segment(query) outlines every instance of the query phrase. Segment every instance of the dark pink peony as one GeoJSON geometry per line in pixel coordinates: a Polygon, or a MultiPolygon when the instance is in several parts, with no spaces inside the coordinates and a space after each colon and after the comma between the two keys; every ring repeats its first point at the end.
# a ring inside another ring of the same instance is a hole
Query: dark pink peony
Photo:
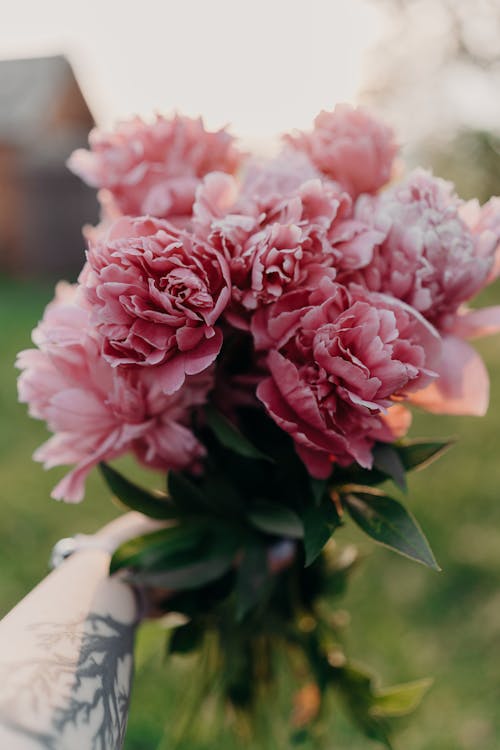
{"type": "Polygon", "coordinates": [[[383,235],[351,217],[351,199],[333,183],[316,179],[299,182],[295,170],[288,180],[279,172],[279,181],[271,163],[268,172],[264,171],[259,180],[255,174],[239,189],[237,183],[228,175],[214,174],[207,177],[198,192],[193,214],[193,231],[225,256],[229,265],[232,284],[232,305],[226,316],[235,325],[244,329],[255,310],[272,303],[291,290],[302,288],[313,289],[324,277],[335,278],[338,267],[351,270],[367,262],[372,255],[374,246],[383,235]],[[276,184],[287,184],[288,192],[280,193],[276,184]]]}
{"type": "Polygon", "coordinates": [[[192,410],[205,402],[214,377],[207,372],[187,380],[183,389],[170,396],[165,395],[158,386],[152,371],[131,367],[123,369],[112,368],[101,355],[100,341],[90,327],[90,313],[77,287],[59,284],[55,301],[48,306],[43,320],[33,333],[33,339],[38,348],[20,352],[17,364],[22,371],[19,380],[19,399],[28,404],[31,416],[45,420],[54,435],[37,450],[34,457],[48,468],[58,465],[76,464],[74,468],[53,490],[53,498],[77,502],[83,498],[85,479],[93,467],[103,460],[110,460],[132,451],[141,462],[150,467],[161,470],[195,468],[204,454],[204,449],[189,428],[192,410]]]}
{"type": "Polygon", "coordinates": [[[112,366],[135,365],[155,367],[154,377],[165,393],[172,394],[182,386],[185,376],[200,373],[214,361],[222,346],[222,333],[217,323],[230,298],[230,282],[228,266],[223,256],[207,245],[203,245],[189,234],[178,231],[167,222],[146,217],[134,219],[122,218],[112,225],[105,237],[89,247],[87,264],[81,277],[87,299],[92,309],[92,321],[103,340],[103,355],[112,366]]]}
{"type": "Polygon", "coordinates": [[[223,129],[215,132],[205,130],[202,120],[176,115],[170,118],[159,116],[150,124],[137,117],[119,124],[114,132],[106,133],[96,129],[89,135],[90,151],[80,149],[73,154],[68,163],[71,170],[81,177],[91,186],[101,188],[106,191],[102,196],[106,212],[118,210],[122,215],[151,215],[162,218],[175,218],[190,215],[197,185],[203,176],[215,170],[231,173],[236,171],[242,159],[242,154],[235,148],[232,137],[223,129]]]}
{"type": "Polygon", "coordinates": [[[259,385],[257,394],[276,423],[294,438],[297,451],[314,477],[327,477],[334,461],[346,466],[354,461],[370,469],[373,460],[371,451],[375,441],[393,441],[407,425],[399,404],[393,412],[393,405],[432,381],[434,365],[440,358],[440,340],[436,331],[417,313],[405,304],[384,295],[369,293],[358,287],[349,290],[326,279],[315,292],[307,294],[301,291],[288,294],[273,306],[256,314],[251,325],[257,347],[270,350],[267,358],[270,376],[259,385]]]}
{"type": "Polygon", "coordinates": [[[376,193],[391,177],[394,158],[398,149],[392,129],[376,119],[362,108],[354,108],[347,104],[338,104],[332,112],[323,111],[315,118],[313,131],[286,135],[285,139],[289,146],[305,153],[316,167],[329,178],[338,182],[353,198],[362,193],[376,193]]]}

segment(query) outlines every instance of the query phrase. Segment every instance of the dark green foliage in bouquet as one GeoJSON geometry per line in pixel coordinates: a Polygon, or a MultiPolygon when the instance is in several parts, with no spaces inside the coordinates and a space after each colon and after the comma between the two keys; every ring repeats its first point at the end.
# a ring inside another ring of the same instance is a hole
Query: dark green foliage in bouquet
{"type": "MultiPolygon", "coordinates": [[[[338,696],[364,734],[390,748],[395,719],[414,711],[430,684],[429,679],[383,689],[372,674],[346,656],[342,636],[335,622],[336,599],[342,594],[359,557],[353,545],[342,549],[332,537],[349,519],[374,540],[434,570],[440,570],[424,534],[409,509],[377,487],[390,481],[405,491],[407,472],[427,465],[448,448],[450,442],[402,441],[393,445],[379,444],[374,448],[374,469],[335,467],[328,480],[313,480],[296,454],[291,439],[260,411],[248,410],[244,413],[245,436],[223,415],[211,407],[200,432],[209,454],[201,476],[172,471],[168,474],[166,492],[152,493],[136,486],[107,464],[101,464],[102,473],[115,497],[123,505],[166,523],[155,532],[127,541],[113,555],[110,572],[119,573],[133,584],[153,589],[163,611],[179,613],[179,625],[172,631],[167,647],[170,654],[199,656],[206,692],[197,696],[201,704],[216,691],[239,731],[260,725],[249,719],[264,708],[282,665],[287,663],[295,684],[287,732],[292,746],[315,747],[324,742],[323,721],[333,695],[338,696]]],[[[185,732],[191,723],[185,720],[185,732]]]]}

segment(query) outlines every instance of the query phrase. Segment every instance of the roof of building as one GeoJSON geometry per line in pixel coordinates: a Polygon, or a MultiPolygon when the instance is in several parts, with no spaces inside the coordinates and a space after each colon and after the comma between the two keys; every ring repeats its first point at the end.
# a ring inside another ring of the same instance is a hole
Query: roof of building
{"type": "Polygon", "coordinates": [[[62,55],[46,57],[6,60],[0,60],[0,141],[19,144],[31,141],[50,126],[57,100],[66,95],[69,86],[73,86],[78,95],[85,101],[69,61],[62,55]]]}

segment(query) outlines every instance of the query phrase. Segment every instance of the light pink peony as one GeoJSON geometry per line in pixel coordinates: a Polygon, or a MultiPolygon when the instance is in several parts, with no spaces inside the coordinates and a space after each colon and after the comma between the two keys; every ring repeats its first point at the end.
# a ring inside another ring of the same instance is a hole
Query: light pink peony
{"type": "Polygon", "coordinates": [[[346,466],[354,461],[369,469],[373,460],[371,450],[376,440],[391,442],[408,424],[399,404],[393,415],[391,407],[410,393],[427,385],[434,377],[433,369],[440,356],[440,340],[436,331],[416,312],[402,302],[355,287],[351,290],[325,279],[314,293],[292,292],[271,307],[261,310],[253,317],[252,328],[257,348],[270,350],[268,356],[269,377],[258,386],[257,394],[276,423],[294,438],[297,451],[313,476],[323,478],[329,475],[334,461],[346,466]]]}
{"type": "Polygon", "coordinates": [[[471,347],[458,339],[471,338],[500,330],[500,306],[478,311],[467,310],[465,303],[491,282],[498,243],[498,219],[491,203],[483,212],[476,204],[463,204],[453,191],[452,185],[418,168],[402,182],[375,198],[364,196],[357,203],[355,217],[385,235],[383,241],[375,248],[372,259],[366,266],[342,277],[343,282],[355,281],[372,290],[390,294],[413,306],[437,328],[446,340],[446,353],[438,369],[439,379],[426,391],[419,392],[412,399],[420,405],[437,413],[485,414],[488,402],[489,382],[483,363],[471,347]]]}
{"type": "Polygon", "coordinates": [[[393,167],[393,161],[398,149],[392,129],[361,108],[354,108],[347,104],[338,104],[332,112],[323,111],[315,118],[313,131],[284,135],[288,145],[305,153],[316,167],[324,174],[341,185],[353,198],[362,193],[374,193],[389,181],[393,167]]]}
{"type": "Polygon", "coordinates": [[[204,455],[204,449],[188,427],[192,410],[205,402],[213,380],[212,375],[207,373],[188,379],[183,389],[170,397],[162,393],[150,371],[138,368],[113,369],[101,355],[100,342],[90,327],[90,315],[77,287],[59,284],[55,301],[48,306],[43,320],[33,333],[33,339],[38,348],[20,352],[17,364],[22,371],[19,380],[19,399],[28,404],[31,416],[45,420],[54,435],[37,450],[34,457],[48,468],[58,465],[76,464],[74,468],[53,490],[53,498],[77,502],[83,498],[85,479],[93,467],[103,460],[110,460],[132,451],[141,462],[150,467],[163,470],[193,468],[204,455]]]}
{"type": "Polygon", "coordinates": [[[304,153],[287,148],[274,158],[268,160],[252,159],[246,163],[242,178],[241,196],[252,202],[257,202],[262,209],[275,206],[278,201],[293,194],[305,183],[311,180],[321,178],[321,174],[304,153]]]}
{"type": "Polygon", "coordinates": [[[450,330],[460,306],[475,295],[488,283],[498,239],[489,230],[473,233],[461,216],[462,203],[453,191],[452,185],[418,168],[401,183],[389,189],[377,198],[364,197],[357,202],[356,217],[384,234],[385,238],[376,249],[371,263],[353,278],[373,290],[391,294],[413,306],[441,330],[450,330]]]}
{"type": "Polygon", "coordinates": [[[89,247],[87,265],[81,277],[87,300],[92,309],[92,321],[103,340],[103,356],[113,366],[130,365],[155,366],[154,378],[165,393],[172,394],[182,386],[185,376],[200,373],[214,361],[222,346],[222,332],[216,325],[230,298],[230,281],[227,263],[221,254],[196,240],[189,234],[178,231],[165,221],[146,217],[134,219],[122,218],[112,225],[105,237],[89,247]]]}
{"type": "Polygon", "coordinates": [[[285,181],[289,192],[281,194],[277,188],[277,178],[271,164],[269,182],[264,171],[258,180],[256,175],[239,190],[237,183],[228,175],[216,174],[208,176],[198,191],[193,214],[193,231],[225,256],[229,265],[232,284],[232,305],[226,316],[236,326],[245,328],[254,311],[277,300],[282,295],[296,288],[313,289],[323,277],[335,278],[337,267],[352,269],[367,262],[373,253],[373,248],[383,235],[351,217],[351,200],[333,183],[314,179],[301,183],[292,177],[285,181]]]}
{"type": "Polygon", "coordinates": [[[468,226],[475,237],[483,236],[483,243],[486,237],[490,236],[491,240],[496,246],[493,265],[490,274],[489,281],[494,281],[500,274],[500,197],[494,196],[482,206],[474,199],[467,202],[460,207],[460,213],[461,217],[468,226]]]}
{"type": "Polygon", "coordinates": [[[205,130],[202,120],[176,115],[170,118],[159,116],[150,124],[137,117],[119,124],[114,132],[106,133],[96,129],[89,135],[90,151],[79,149],[71,157],[68,163],[71,170],[82,178],[91,186],[105,189],[102,199],[107,206],[106,211],[117,210],[122,214],[137,216],[147,214],[162,218],[175,218],[190,215],[197,185],[203,176],[215,170],[231,173],[235,172],[243,158],[234,145],[232,137],[223,129],[215,132],[205,130]]]}
{"type": "MultiPolygon", "coordinates": [[[[469,201],[460,207],[460,215],[471,231],[478,246],[487,257],[490,268],[489,274],[483,286],[496,280],[500,274],[500,198],[494,197],[481,207],[476,200],[469,201]]],[[[472,339],[500,332],[500,306],[493,306],[480,309],[471,309],[462,304],[450,325],[450,332],[459,338],[472,339]]]]}

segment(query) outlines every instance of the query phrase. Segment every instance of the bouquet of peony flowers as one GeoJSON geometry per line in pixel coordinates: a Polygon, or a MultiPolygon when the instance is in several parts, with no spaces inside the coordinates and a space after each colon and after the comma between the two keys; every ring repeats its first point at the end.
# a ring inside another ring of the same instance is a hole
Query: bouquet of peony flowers
{"type": "Polygon", "coordinates": [[[89,151],[76,151],[68,166],[99,191],[102,223],[84,230],[88,246],[85,263],[77,285],[60,284],[32,338],[37,348],[19,354],[19,394],[34,417],[45,420],[53,435],[34,455],[49,468],[63,463],[75,466],[53,491],[53,498],[76,502],[83,498],[86,475],[98,465],[115,496],[127,507],[168,522],[163,529],[122,545],[110,566],[136,584],[165,589],[164,608],[185,616],[169,639],[169,652],[210,652],[203,662],[207,690],[217,687],[233,718],[245,716],[267,695],[278,665],[285,662],[297,685],[287,737],[298,745],[320,737],[325,702],[332,688],[339,692],[364,733],[390,746],[391,718],[413,710],[426,690],[427,681],[381,690],[366,671],[347,658],[331,616],[332,599],[343,589],[356,558],[351,547],[342,550],[331,537],[349,518],[373,539],[432,568],[439,569],[420,527],[405,506],[377,486],[391,481],[404,490],[406,472],[426,465],[447,447],[447,443],[406,439],[412,404],[436,413],[484,415],[488,404],[488,374],[468,339],[500,330],[500,306],[475,311],[466,304],[499,274],[500,198],[483,205],[459,200],[452,186],[420,168],[395,181],[397,148],[392,131],[363,110],[341,105],[318,116],[311,131],[285,135],[281,154],[264,162],[239,151],[227,131],[207,132],[201,121],[178,116],[121,123],[113,133],[92,132],[89,151]],[[136,486],[108,463],[130,452],[144,465],[167,475],[166,489],[153,493],[136,486]]]}

